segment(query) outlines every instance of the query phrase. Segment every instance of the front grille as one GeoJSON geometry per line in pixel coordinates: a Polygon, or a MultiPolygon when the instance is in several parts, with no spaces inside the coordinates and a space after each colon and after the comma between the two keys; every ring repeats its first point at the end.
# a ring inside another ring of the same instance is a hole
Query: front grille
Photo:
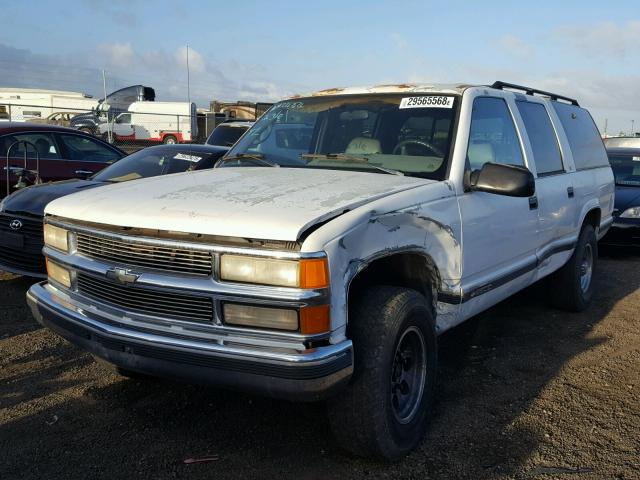
{"type": "Polygon", "coordinates": [[[176,248],[123,240],[115,238],[109,238],[77,232],[77,251],[86,257],[100,259],[112,264],[122,264],[174,273],[207,276],[212,274],[212,256],[210,252],[185,248],[176,248]]]}
{"type": "Polygon", "coordinates": [[[45,272],[44,258],[41,253],[43,246],[43,226],[41,217],[33,217],[22,215],[13,215],[10,213],[0,214],[0,236],[7,232],[13,234],[21,234],[24,240],[24,244],[23,248],[14,248],[0,245],[0,265],[27,272],[31,272],[41,274],[45,272]],[[10,229],[10,225],[13,220],[20,220],[22,227],[17,230],[10,229]]]}
{"type": "Polygon", "coordinates": [[[213,320],[213,302],[211,298],[199,296],[179,294],[171,292],[150,289],[137,286],[122,286],[107,280],[79,273],[77,279],[78,292],[88,297],[113,306],[119,309],[163,318],[168,318],[210,324],[213,320]]]}

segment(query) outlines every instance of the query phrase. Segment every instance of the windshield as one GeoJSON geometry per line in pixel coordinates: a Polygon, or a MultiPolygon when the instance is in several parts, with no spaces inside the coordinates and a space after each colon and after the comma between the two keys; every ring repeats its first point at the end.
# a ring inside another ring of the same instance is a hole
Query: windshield
{"type": "Polygon", "coordinates": [[[365,95],[328,96],[296,99],[275,104],[230,151],[226,161],[218,166],[254,166],[267,163],[254,161],[258,157],[283,167],[346,169],[379,173],[397,173],[441,180],[445,179],[457,101],[455,96],[398,94],[369,94],[365,95]]]}
{"type": "Polygon", "coordinates": [[[610,155],[609,158],[610,162],[615,178],[615,182],[617,185],[640,186],[640,156],[624,155],[610,155]]]}
{"type": "Polygon", "coordinates": [[[179,150],[172,148],[161,147],[144,149],[120,160],[96,174],[92,179],[103,182],[119,182],[180,172],[197,169],[199,163],[211,155],[192,151],[187,148],[179,150]]]}
{"type": "Polygon", "coordinates": [[[243,126],[231,126],[222,124],[214,129],[206,142],[207,144],[219,146],[232,146],[242,135],[249,127],[243,126]]]}

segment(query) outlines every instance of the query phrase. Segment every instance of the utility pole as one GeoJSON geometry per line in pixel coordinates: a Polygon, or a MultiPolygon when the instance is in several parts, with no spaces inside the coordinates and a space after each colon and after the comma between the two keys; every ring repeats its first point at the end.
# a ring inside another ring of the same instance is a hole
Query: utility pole
{"type": "Polygon", "coordinates": [[[607,135],[608,121],[608,118],[605,118],[604,131],[604,136],[606,139],[607,135]]]}
{"type": "Polygon", "coordinates": [[[102,71],[103,85],[103,91],[104,96],[103,98],[105,102],[106,100],[106,95],[107,97],[106,90],[106,76],[104,68],[102,71]]]}
{"type": "Polygon", "coordinates": [[[189,59],[189,45],[187,45],[186,48],[186,58],[187,78],[187,91],[188,103],[190,104],[190,80],[189,59]]]}
{"type": "Polygon", "coordinates": [[[634,132],[634,121],[632,118],[631,123],[631,135],[629,136],[633,136],[635,135],[634,132]]]}

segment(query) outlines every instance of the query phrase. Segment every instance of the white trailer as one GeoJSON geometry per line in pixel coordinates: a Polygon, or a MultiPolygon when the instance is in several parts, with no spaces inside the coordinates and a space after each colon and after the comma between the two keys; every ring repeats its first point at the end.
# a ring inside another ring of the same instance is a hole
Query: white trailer
{"type": "Polygon", "coordinates": [[[0,88],[0,118],[7,120],[19,122],[45,118],[55,112],[68,112],[89,111],[98,105],[98,100],[89,95],[79,92],[17,88],[0,88]]]}
{"type": "Polygon", "coordinates": [[[116,116],[113,122],[100,125],[99,129],[101,134],[109,140],[116,141],[138,141],[164,143],[168,144],[190,142],[197,136],[197,111],[194,103],[182,102],[169,102],[142,101],[132,103],[127,111],[116,116]]]}

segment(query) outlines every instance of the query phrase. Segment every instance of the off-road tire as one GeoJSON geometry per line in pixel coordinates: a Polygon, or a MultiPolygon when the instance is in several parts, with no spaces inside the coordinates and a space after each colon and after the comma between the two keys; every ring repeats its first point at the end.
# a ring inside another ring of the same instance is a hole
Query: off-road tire
{"type": "Polygon", "coordinates": [[[586,223],[582,228],[573,254],[564,266],[550,276],[547,286],[552,305],[563,310],[577,312],[585,310],[590,304],[594,291],[594,279],[597,268],[598,252],[597,240],[593,226],[586,223]],[[591,272],[588,288],[584,289],[580,283],[583,276],[585,257],[589,248],[591,257],[591,272]]]}
{"type": "Polygon", "coordinates": [[[350,307],[348,334],[354,345],[354,374],[347,388],[328,401],[328,410],[331,427],[335,437],[343,448],[359,456],[372,457],[389,461],[398,460],[416,447],[423,437],[426,429],[429,409],[435,385],[437,357],[437,343],[432,308],[427,298],[416,291],[404,288],[385,286],[369,287],[350,307]],[[425,352],[424,382],[420,399],[415,401],[414,414],[408,422],[403,424],[397,419],[392,400],[392,376],[399,340],[406,338],[405,331],[419,337],[420,332],[424,340],[425,352]]]}

